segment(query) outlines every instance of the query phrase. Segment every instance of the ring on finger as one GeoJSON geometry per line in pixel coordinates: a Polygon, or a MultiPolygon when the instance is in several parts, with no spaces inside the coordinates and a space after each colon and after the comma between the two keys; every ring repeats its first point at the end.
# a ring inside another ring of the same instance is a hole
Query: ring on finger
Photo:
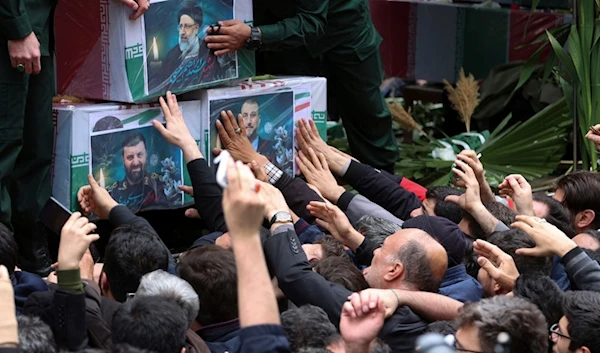
{"type": "Polygon", "coordinates": [[[242,128],[238,127],[236,128],[235,128],[234,132],[237,134],[241,134],[241,129],[242,128]]]}

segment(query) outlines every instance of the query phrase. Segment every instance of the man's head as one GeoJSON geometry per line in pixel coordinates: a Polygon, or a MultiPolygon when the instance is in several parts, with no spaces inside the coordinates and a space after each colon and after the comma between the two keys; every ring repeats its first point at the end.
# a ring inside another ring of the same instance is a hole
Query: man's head
{"type": "Polygon", "coordinates": [[[184,0],[178,14],[179,46],[181,52],[186,53],[199,48],[199,32],[203,22],[203,12],[200,6],[195,1],[189,0],[184,0]]]}
{"type": "Polygon", "coordinates": [[[156,296],[134,298],[126,302],[115,312],[112,322],[112,339],[114,344],[128,344],[134,347],[165,353],[185,353],[186,337],[188,326],[185,311],[178,305],[170,299],[156,296]]]}
{"type": "MultiPolygon", "coordinates": [[[[520,255],[516,255],[516,250],[522,248],[531,248],[535,247],[535,243],[528,235],[521,231],[516,229],[512,229],[507,231],[493,233],[487,241],[499,247],[504,252],[510,255],[514,260],[516,266],[520,274],[530,274],[540,276],[550,276],[552,263],[550,258],[544,257],[536,257],[520,255]]],[[[494,281],[482,267],[479,271],[477,278],[482,285],[484,290],[484,296],[489,297],[496,295],[507,293],[509,290],[501,287],[495,280],[494,281]]]]}
{"type": "Polygon", "coordinates": [[[438,216],[446,218],[457,224],[461,221],[462,215],[462,210],[459,205],[454,203],[445,201],[445,197],[452,195],[460,195],[464,192],[454,188],[446,186],[438,186],[427,189],[426,198],[423,202],[421,208],[411,211],[411,217],[416,217],[423,214],[433,216],[438,216]]]}
{"type": "Polygon", "coordinates": [[[563,298],[563,311],[564,315],[558,322],[550,336],[553,344],[553,353],[596,353],[600,352],[600,335],[597,334],[600,330],[600,293],[585,291],[568,291],[563,298]]]}
{"type": "Polygon", "coordinates": [[[366,280],[372,288],[387,289],[391,288],[437,292],[443,277],[447,269],[447,254],[441,244],[424,231],[417,229],[403,229],[386,238],[382,246],[376,250],[370,266],[364,272],[366,280]]]}
{"type": "Polygon", "coordinates": [[[358,220],[354,226],[358,232],[362,234],[366,238],[375,243],[381,245],[385,239],[389,236],[402,229],[400,225],[389,221],[385,219],[368,215],[365,215],[358,220]]]}
{"type": "Polygon", "coordinates": [[[57,352],[57,347],[52,330],[46,323],[37,317],[33,317],[22,315],[17,316],[18,332],[20,351],[34,353],[53,353],[57,352]]]}
{"type": "MultiPolygon", "coordinates": [[[[506,206],[499,202],[494,201],[484,203],[484,205],[489,212],[498,220],[508,226],[515,222],[516,214],[506,206]]],[[[473,239],[480,239],[487,240],[488,234],[485,233],[477,221],[468,212],[464,211],[463,214],[463,219],[459,225],[464,232],[473,239]]]]}
{"type": "Polygon", "coordinates": [[[547,326],[544,316],[536,306],[525,299],[506,296],[498,296],[482,300],[476,303],[467,303],[461,310],[458,322],[459,327],[456,333],[456,345],[459,349],[481,352],[494,352],[494,348],[497,342],[497,336],[504,331],[510,336],[510,353],[547,353],[548,343],[548,335],[547,326]]]}
{"type": "Polygon", "coordinates": [[[135,185],[142,182],[145,174],[147,161],[147,155],[146,140],[143,134],[136,131],[125,136],[122,145],[122,158],[126,174],[126,179],[130,184],[135,185]]]}
{"type": "Polygon", "coordinates": [[[283,312],[281,316],[281,323],[284,330],[289,341],[291,351],[295,352],[303,348],[313,347],[314,348],[325,348],[336,341],[339,337],[338,331],[330,321],[324,310],[318,307],[311,305],[305,305],[301,307],[283,312]]]}
{"type": "Polygon", "coordinates": [[[551,325],[559,320],[563,316],[562,309],[563,297],[564,293],[552,279],[548,276],[542,276],[535,274],[525,274],[519,276],[516,281],[513,291],[514,296],[520,297],[526,299],[537,306],[543,314],[548,324],[551,325]]]}
{"type": "Polygon", "coordinates": [[[557,181],[554,199],[561,203],[569,212],[572,226],[578,232],[588,229],[596,229],[600,228],[600,174],[595,172],[577,172],[563,176],[557,181]]]}
{"type": "Polygon", "coordinates": [[[258,136],[258,132],[260,125],[261,117],[260,112],[260,108],[258,102],[254,99],[247,99],[242,105],[241,109],[241,113],[246,131],[247,136],[252,143],[258,136]]]}
{"type": "Polygon", "coordinates": [[[549,216],[553,217],[557,220],[569,224],[570,222],[569,215],[567,211],[560,202],[542,192],[537,192],[533,194],[533,200],[534,212],[536,217],[545,218],[549,216]]]}
{"type": "Polygon", "coordinates": [[[176,303],[187,313],[188,325],[191,325],[197,316],[199,309],[199,299],[197,294],[188,282],[174,275],[172,275],[162,270],[157,270],[147,274],[142,277],[141,281],[136,293],[136,297],[158,296],[170,299],[176,303]]]}
{"type": "Polygon", "coordinates": [[[203,326],[232,320],[238,317],[237,292],[237,272],[234,257],[231,251],[215,245],[208,245],[188,251],[181,259],[178,268],[178,273],[180,277],[190,283],[198,295],[201,303],[196,319],[197,323],[203,326]]]}
{"type": "Polygon", "coordinates": [[[368,288],[369,286],[361,272],[358,268],[345,257],[335,256],[330,256],[318,262],[314,267],[314,271],[318,273],[329,281],[340,285],[353,292],[358,292],[368,288]]]}
{"type": "Polygon", "coordinates": [[[101,282],[103,293],[108,296],[120,302],[125,302],[128,293],[135,293],[143,276],[158,269],[167,270],[169,254],[167,249],[155,233],[151,229],[144,227],[123,226],[114,230],[105,249],[105,257],[101,282]]]}
{"type": "Polygon", "coordinates": [[[343,257],[347,258],[344,247],[343,243],[337,239],[330,235],[325,235],[324,237],[318,240],[312,244],[303,244],[302,247],[310,263],[313,265],[326,258],[331,257],[343,257]]]}
{"type": "Polygon", "coordinates": [[[17,264],[18,256],[18,248],[14,237],[9,230],[4,224],[0,223],[0,264],[6,267],[10,276],[13,273],[17,264]]]}

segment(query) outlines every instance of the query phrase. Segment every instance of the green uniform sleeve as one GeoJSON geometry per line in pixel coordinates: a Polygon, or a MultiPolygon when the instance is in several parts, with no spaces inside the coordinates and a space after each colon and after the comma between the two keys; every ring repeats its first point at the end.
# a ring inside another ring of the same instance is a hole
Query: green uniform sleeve
{"type": "Polygon", "coordinates": [[[80,294],[84,292],[83,284],[80,275],[80,269],[66,270],[57,270],[56,274],[58,279],[58,289],[75,294],[80,294]]]}
{"type": "Polygon", "coordinates": [[[24,38],[32,32],[32,27],[27,13],[25,7],[25,0],[0,0],[0,37],[10,40],[14,40],[24,38]]]}
{"type": "Polygon", "coordinates": [[[327,13],[329,4],[329,0],[298,0],[296,3],[296,15],[271,25],[259,26],[262,35],[263,49],[270,50],[282,50],[311,44],[315,42],[324,35],[327,23],[327,13]]]}

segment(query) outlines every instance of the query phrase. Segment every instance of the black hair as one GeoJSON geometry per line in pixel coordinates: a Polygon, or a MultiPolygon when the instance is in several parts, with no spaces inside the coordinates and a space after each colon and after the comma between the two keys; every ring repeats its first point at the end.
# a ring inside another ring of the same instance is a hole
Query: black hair
{"type": "Polygon", "coordinates": [[[595,219],[589,224],[590,228],[596,229],[600,228],[600,174],[595,172],[587,172],[575,172],[564,176],[559,179],[556,184],[556,189],[563,191],[564,196],[562,204],[570,213],[572,218],[579,212],[589,209],[595,212],[595,219]]]}
{"type": "Polygon", "coordinates": [[[435,186],[427,189],[426,195],[426,199],[435,199],[434,213],[437,216],[446,218],[457,224],[462,220],[462,210],[460,206],[452,202],[445,201],[445,197],[452,195],[461,195],[465,192],[454,188],[446,186],[435,186]]]}
{"type": "Polygon", "coordinates": [[[368,288],[369,286],[362,273],[358,268],[347,259],[339,256],[334,256],[332,257],[328,257],[320,261],[314,266],[314,270],[329,281],[340,285],[353,292],[358,292],[368,288]]]}
{"type": "Polygon", "coordinates": [[[488,241],[497,246],[503,251],[511,256],[514,260],[516,266],[520,274],[546,275],[550,275],[552,264],[551,258],[547,257],[538,257],[519,255],[516,254],[516,250],[522,248],[531,248],[535,247],[535,242],[525,233],[517,229],[510,229],[510,230],[492,233],[488,241]]]}
{"type": "Polygon", "coordinates": [[[534,274],[522,274],[517,279],[513,291],[514,295],[528,300],[537,306],[544,315],[549,326],[559,321],[562,316],[562,301],[564,293],[550,277],[546,276],[541,276],[534,274]]]}
{"type": "Polygon", "coordinates": [[[548,208],[548,214],[541,217],[544,218],[548,218],[549,215],[558,221],[568,224],[571,222],[568,212],[562,204],[556,200],[542,192],[537,192],[532,195],[533,200],[545,204],[548,208]]]}
{"type": "Polygon", "coordinates": [[[199,27],[202,27],[203,23],[203,11],[199,4],[195,1],[191,0],[184,0],[181,5],[178,14],[178,21],[184,15],[190,16],[199,27]]]}
{"type": "MultiPolygon", "coordinates": [[[[515,222],[516,218],[516,214],[503,204],[499,202],[494,201],[484,203],[484,205],[489,212],[497,219],[501,222],[510,227],[511,224],[515,222]]],[[[463,217],[468,221],[469,225],[469,236],[475,239],[480,239],[487,240],[489,235],[485,233],[477,221],[473,217],[473,216],[466,211],[463,211],[463,217]]]]}
{"type": "Polygon", "coordinates": [[[138,132],[131,132],[124,137],[122,144],[122,150],[126,147],[132,147],[137,145],[141,142],[143,142],[145,147],[146,145],[147,147],[146,139],[144,135],[142,133],[138,132]]]}
{"type": "Polygon", "coordinates": [[[313,243],[318,244],[322,246],[323,259],[330,257],[342,257],[349,258],[345,251],[344,246],[342,242],[331,235],[326,235],[313,243]]]}
{"type": "Polygon", "coordinates": [[[325,348],[333,342],[340,338],[337,329],[330,321],[326,313],[322,308],[311,305],[305,305],[301,307],[285,311],[281,316],[281,324],[289,341],[291,351],[295,352],[303,348],[325,348]]]}
{"type": "Polygon", "coordinates": [[[9,275],[12,275],[17,264],[18,260],[18,247],[15,239],[13,235],[10,231],[4,224],[0,223],[0,264],[5,266],[7,268],[9,275]]]}
{"type": "Polygon", "coordinates": [[[563,300],[563,312],[569,322],[567,328],[568,334],[571,338],[569,350],[574,351],[578,348],[584,346],[588,348],[591,353],[600,353],[600,335],[596,334],[600,331],[600,293],[588,291],[570,291],[565,293],[563,300]]]}
{"type": "Polygon", "coordinates": [[[426,333],[427,332],[432,333],[436,333],[440,334],[444,336],[449,335],[453,335],[456,333],[457,329],[457,325],[456,321],[435,321],[427,325],[426,333]]]}
{"type": "Polygon", "coordinates": [[[143,276],[144,275],[159,269],[167,271],[170,254],[165,246],[153,230],[147,227],[142,227],[127,225],[116,228],[113,232],[106,247],[103,271],[110,286],[111,293],[118,302],[125,302],[128,293],[135,293],[143,276]]]}
{"type": "Polygon", "coordinates": [[[112,341],[116,344],[124,343],[139,348],[164,353],[180,353],[182,348],[186,347],[186,334],[188,327],[187,315],[183,309],[173,301],[167,298],[156,296],[145,296],[133,298],[122,305],[115,313],[112,320],[112,341]]]}
{"type": "Polygon", "coordinates": [[[200,308],[196,319],[202,326],[232,320],[238,317],[237,287],[237,273],[235,261],[232,251],[213,245],[207,245],[188,251],[181,259],[177,269],[180,277],[190,283],[198,295],[200,302],[200,308]]]}

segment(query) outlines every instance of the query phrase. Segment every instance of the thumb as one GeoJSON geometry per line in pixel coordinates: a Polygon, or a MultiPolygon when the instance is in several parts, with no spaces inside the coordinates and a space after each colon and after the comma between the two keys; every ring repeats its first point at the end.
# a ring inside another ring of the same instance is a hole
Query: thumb
{"type": "Polygon", "coordinates": [[[222,151],[222,149],[218,148],[214,148],[213,151],[213,155],[216,156],[220,155],[220,154],[222,151]]]}
{"type": "Polygon", "coordinates": [[[92,174],[88,174],[88,182],[90,186],[91,186],[93,190],[101,187],[99,185],[97,182],[94,178],[92,174]]]}
{"type": "Polygon", "coordinates": [[[190,218],[195,219],[193,218],[199,219],[201,218],[198,212],[195,208],[190,208],[185,211],[185,216],[188,218],[190,218]]]}
{"type": "Polygon", "coordinates": [[[152,123],[152,124],[161,134],[161,135],[165,136],[165,135],[168,131],[164,126],[164,125],[157,120],[153,120],[152,123]]]}
{"type": "Polygon", "coordinates": [[[498,277],[498,273],[499,271],[487,258],[483,257],[478,257],[477,261],[480,267],[484,269],[490,276],[490,277],[494,278],[494,279],[498,277]]]}
{"type": "Polygon", "coordinates": [[[186,194],[191,196],[195,196],[193,194],[193,187],[185,185],[179,185],[178,189],[182,191],[186,194]]]}
{"type": "Polygon", "coordinates": [[[89,234],[88,237],[88,241],[89,239],[90,243],[92,243],[98,240],[101,237],[97,234],[89,234]]]}
{"type": "Polygon", "coordinates": [[[444,200],[444,201],[453,203],[458,204],[460,199],[460,196],[458,195],[448,195],[444,200]]]}
{"type": "Polygon", "coordinates": [[[536,248],[536,247],[532,248],[524,248],[518,249],[515,251],[516,255],[523,256],[531,256],[533,257],[538,256],[538,252],[536,248]]]}
{"type": "Polygon", "coordinates": [[[137,10],[139,6],[136,1],[132,0],[121,0],[121,4],[122,3],[129,8],[133,10],[137,10]]]}

